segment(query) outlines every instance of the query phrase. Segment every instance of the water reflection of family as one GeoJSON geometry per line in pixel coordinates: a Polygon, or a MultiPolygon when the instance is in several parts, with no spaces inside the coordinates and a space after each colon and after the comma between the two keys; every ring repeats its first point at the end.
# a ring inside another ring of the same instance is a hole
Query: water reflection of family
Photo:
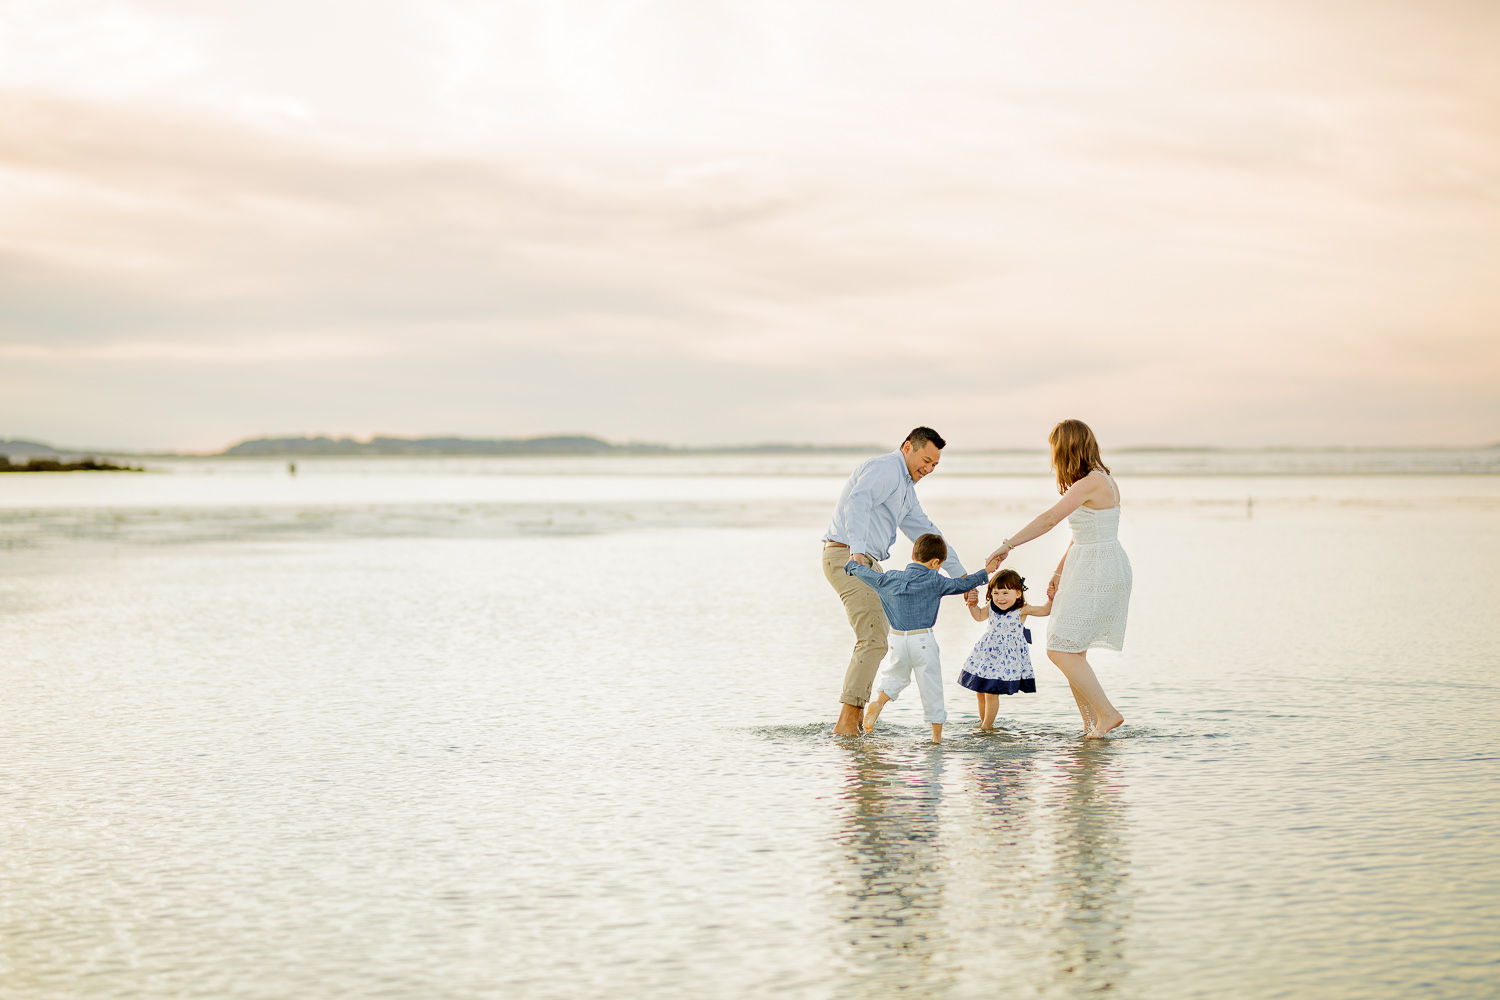
{"type": "Polygon", "coordinates": [[[1109,744],[1071,743],[1062,747],[993,744],[986,754],[916,754],[892,744],[856,744],[839,802],[833,879],[840,887],[834,944],[839,997],[862,998],[905,992],[933,997],[978,995],[1003,984],[1013,992],[1045,994],[1060,986],[1070,995],[1118,987],[1129,973],[1122,942],[1132,913],[1127,808],[1122,791],[1123,761],[1109,744]],[[996,941],[1011,942],[1001,962],[994,961],[996,941]]]}
{"type": "Polygon", "coordinates": [[[1032,689],[1029,657],[1020,637],[1019,620],[1026,615],[1048,616],[1046,652],[1066,677],[1082,718],[1084,737],[1101,737],[1124,723],[1086,659],[1090,648],[1122,648],[1132,576],[1130,564],[1117,538],[1121,498],[1091,429],[1079,420],[1064,420],[1048,436],[1061,499],[1008,538],[988,557],[985,570],[970,575],[923,511],[914,486],[937,467],[945,441],[927,426],[914,429],[897,451],[861,462],[845,484],[823,543],[823,572],[841,599],[855,636],[854,650],[846,672],[835,734],[852,734],[873,729],[881,708],[914,680],[936,743],[945,720],[937,645],[931,631],[941,597],[962,592],[980,620],[990,620],[990,626],[965,665],[963,684],[977,693],[981,725],[992,725],[997,695],[1032,689]],[[1046,534],[1067,518],[1074,536],[1047,587],[1048,605],[1026,605],[1021,577],[989,580],[1016,547],[1046,534]],[[898,530],[914,541],[913,560],[904,570],[884,572],[879,563],[888,558],[898,530]],[[981,616],[976,588],[990,582],[981,616]],[[878,699],[867,711],[873,688],[878,699]]]}

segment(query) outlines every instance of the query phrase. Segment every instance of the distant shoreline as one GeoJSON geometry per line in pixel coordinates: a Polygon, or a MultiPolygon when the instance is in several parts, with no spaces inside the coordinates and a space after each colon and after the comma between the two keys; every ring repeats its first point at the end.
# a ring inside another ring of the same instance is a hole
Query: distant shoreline
{"type": "Polygon", "coordinates": [[[635,442],[617,444],[592,436],[574,435],[528,438],[482,439],[451,437],[406,438],[377,436],[363,442],[352,438],[265,438],[242,441],[211,457],[274,457],[481,456],[579,456],[741,454],[878,453],[886,449],[873,445],[843,445],[827,446],[771,443],[741,446],[702,448],[684,448],[662,444],[635,442]]]}
{"type": "MultiPolygon", "coordinates": [[[[776,442],[746,445],[682,446],[645,442],[615,443],[589,435],[553,435],[529,438],[396,437],[376,436],[366,441],[349,438],[312,437],[258,438],[241,441],[219,452],[143,451],[59,448],[33,441],[0,441],[0,459],[76,464],[101,457],[182,460],[254,458],[489,457],[650,457],[816,455],[874,455],[890,450],[888,446],[869,444],[821,444],[776,442]]],[[[1122,455],[1247,455],[1251,454],[1346,455],[1405,453],[1484,452],[1500,450],[1500,443],[1487,445],[1265,446],[1233,446],[1145,444],[1111,448],[1108,453],[1122,455]]],[[[950,453],[975,456],[1046,454],[1045,447],[1017,448],[968,448],[949,446],[950,453]]]]}
{"type": "MultiPolygon", "coordinates": [[[[751,445],[683,446],[636,442],[617,444],[590,436],[552,436],[520,439],[414,438],[375,437],[365,443],[351,438],[269,438],[246,440],[215,454],[161,453],[151,457],[252,458],[425,456],[442,457],[558,457],[763,455],[880,454],[892,449],[876,444],[817,445],[804,443],[767,443],[751,445]]],[[[1456,452],[1500,450],[1500,443],[1484,446],[1278,446],[1144,445],[1113,448],[1115,454],[1194,454],[1217,455],[1254,454],[1353,454],[1395,452],[1456,452]]],[[[967,455],[1019,455],[1046,454],[1047,448],[963,448],[950,445],[949,452],[967,455]]]]}
{"type": "Polygon", "coordinates": [[[23,465],[12,464],[8,456],[0,455],[0,473],[33,473],[95,471],[118,472],[144,472],[143,468],[118,465],[95,458],[89,458],[71,462],[46,458],[32,458],[23,465]]]}

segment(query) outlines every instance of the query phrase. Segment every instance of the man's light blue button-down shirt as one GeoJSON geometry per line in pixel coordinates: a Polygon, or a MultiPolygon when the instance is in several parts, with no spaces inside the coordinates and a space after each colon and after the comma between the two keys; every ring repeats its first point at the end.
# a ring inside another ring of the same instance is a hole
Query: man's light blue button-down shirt
{"type": "MultiPolygon", "coordinates": [[[[854,469],[840,496],[830,526],[822,540],[848,544],[852,553],[865,553],[881,561],[887,560],[898,529],[913,541],[925,533],[943,534],[925,515],[916,495],[915,484],[900,450],[866,460],[854,469]]],[[[964,567],[951,546],[942,567],[953,578],[965,575],[964,567]]]]}

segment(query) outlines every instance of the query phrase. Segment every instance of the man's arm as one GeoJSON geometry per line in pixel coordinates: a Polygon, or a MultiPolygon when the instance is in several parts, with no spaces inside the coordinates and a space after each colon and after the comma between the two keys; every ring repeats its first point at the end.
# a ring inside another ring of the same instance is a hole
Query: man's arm
{"type": "MultiPolygon", "coordinates": [[[[918,502],[907,513],[900,522],[901,531],[914,543],[921,535],[929,533],[940,535],[944,534],[929,519],[918,502]]],[[[941,566],[951,579],[963,576],[966,572],[953,547],[949,544],[947,557],[941,566]]]]}

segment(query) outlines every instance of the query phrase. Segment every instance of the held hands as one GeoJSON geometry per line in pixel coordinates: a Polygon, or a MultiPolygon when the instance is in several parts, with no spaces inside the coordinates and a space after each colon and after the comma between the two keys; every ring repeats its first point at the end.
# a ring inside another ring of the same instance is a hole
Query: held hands
{"type": "Polygon", "coordinates": [[[987,570],[992,574],[1014,549],[1008,540],[990,554],[986,563],[987,570]]]}
{"type": "Polygon", "coordinates": [[[996,572],[1001,564],[1014,548],[1007,539],[1001,546],[991,553],[986,562],[986,571],[993,576],[996,572]]]}
{"type": "Polygon", "coordinates": [[[1058,588],[1060,574],[1055,574],[1050,581],[1046,591],[1049,604],[1055,596],[1058,588]]]}
{"type": "Polygon", "coordinates": [[[860,563],[868,568],[872,565],[871,557],[863,553],[851,553],[849,560],[860,563]]]}
{"type": "Polygon", "coordinates": [[[978,605],[978,592],[977,588],[968,592],[963,595],[964,603],[971,608],[976,608],[978,605]]]}

